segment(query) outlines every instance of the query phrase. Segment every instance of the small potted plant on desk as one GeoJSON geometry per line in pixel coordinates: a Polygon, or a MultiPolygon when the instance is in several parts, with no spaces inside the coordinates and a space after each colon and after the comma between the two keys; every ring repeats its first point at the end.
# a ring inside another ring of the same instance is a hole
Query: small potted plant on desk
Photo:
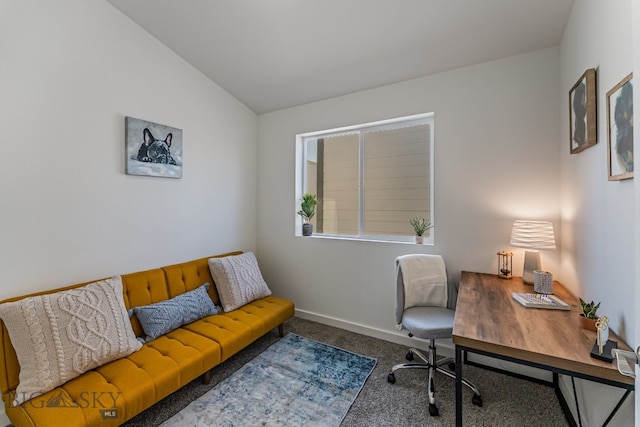
{"type": "Polygon", "coordinates": [[[599,301],[596,305],[592,300],[589,304],[581,298],[579,298],[582,310],[582,312],[579,319],[581,327],[588,330],[596,332],[596,322],[598,318],[596,314],[598,309],[600,305],[599,301]]]}
{"type": "Polygon", "coordinates": [[[424,238],[423,234],[433,227],[431,223],[429,218],[422,218],[416,217],[409,220],[409,223],[413,226],[415,233],[415,242],[418,244],[423,244],[424,238]]]}
{"type": "Polygon", "coordinates": [[[298,214],[303,218],[304,222],[302,226],[302,236],[311,236],[313,231],[313,224],[311,224],[311,220],[315,214],[315,209],[317,202],[316,195],[309,193],[305,193],[301,200],[300,211],[299,209],[298,214]]]}

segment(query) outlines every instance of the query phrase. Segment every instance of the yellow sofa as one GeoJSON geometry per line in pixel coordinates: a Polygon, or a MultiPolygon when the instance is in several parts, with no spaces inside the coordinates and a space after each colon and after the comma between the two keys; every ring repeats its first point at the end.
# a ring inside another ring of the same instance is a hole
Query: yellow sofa
{"type": "MultiPolygon", "coordinates": [[[[30,426],[118,426],[201,375],[204,382],[209,382],[211,369],[276,327],[283,337],[283,322],[294,316],[294,303],[283,298],[269,296],[251,302],[234,311],[212,315],[183,326],[145,344],[139,351],[86,372],[56,388],[17,406],[12,404],[18,382],[20,367],[6,327],[1,320],[0,385],[7,415],[15,427],[30,426]]],[[[163,301],[197,288],[204,283],[211,283],[207,292],[217,306],[220,302],[209,267],[208,257],[179,264],[151,270],[122,275],[124,301],[127,309],[163,301]]],[[[145,333],[134,315],[130,320],[136,336],[143,337],[145,333]]],[[[50,293],[82,286],[84,283],[41,293],[50,293]]],[[[2,302],[17,301],[33,294],[9,299],[2,302]]],[[[233,252],[217,256],[239,255],[243,252],[233,252]]]]}

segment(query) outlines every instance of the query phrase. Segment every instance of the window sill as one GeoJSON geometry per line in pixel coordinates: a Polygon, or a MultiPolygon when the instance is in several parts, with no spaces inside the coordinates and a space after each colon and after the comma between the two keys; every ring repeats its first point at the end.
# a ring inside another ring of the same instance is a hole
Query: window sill
{"type": "Polygon", "coordinates": [[[304,236],[301,234],[296,234],[296,237],[317,239],[326,240],[356,241],[362,242],[377,243],[403,244],[406,245],[429,246],[434,246],[433,240],[425,240],[423,244],[418,244],[413,240],[393,240],[381,239],[362,237],[357,237],[339,236],[319,234],[313,234],[310,236],[304,236]]]}

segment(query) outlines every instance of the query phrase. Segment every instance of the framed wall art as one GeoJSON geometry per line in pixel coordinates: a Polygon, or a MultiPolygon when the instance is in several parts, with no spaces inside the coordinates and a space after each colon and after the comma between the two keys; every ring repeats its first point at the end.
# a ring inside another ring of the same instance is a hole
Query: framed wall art
{"type": "Polygon", "coordinates": [[[591,68],[584,73],[571,89],[569,93],[570,141],[570,154],[578,153],[589,147],[593,146],[597,143],[596,90],[596,73],[595,69],[591,68]]]}
{"type": "Polygon", "coordinates": [[[125,163],[126,174],[135,175],[177,178],[182,178],[182,144],[182,130],[172,127],[131,117],[125,117],[126,156],[125,163]]]}
{"type": "Polygon", "coordinates": [[[607,103],[607,132],[608,142],[607,146],[608,160],[608,178],[610,181],[627,179],[633,178],[634,174],[633,153],[633,100],[632,73],[631,73],[606,93],[607,103]]]}

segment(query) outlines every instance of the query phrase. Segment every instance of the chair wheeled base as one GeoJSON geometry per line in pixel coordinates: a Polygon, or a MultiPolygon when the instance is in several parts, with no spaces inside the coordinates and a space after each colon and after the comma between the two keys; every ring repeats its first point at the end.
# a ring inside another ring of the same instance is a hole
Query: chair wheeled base
{"type": "MultiPolygon", "coordinates": [[[[451,378],[455,379],[455,363],[453,358],[444,358],[435,362],[435,345],[432,340],[429,346],[429,353],[427,358],[421,351],[415,348],[410,348],[405,357],[411,363],[404,363],[393,366],[391,371],[388,375],[387,380],[389,383],[394,384],[396,380],[395,375],[395,371],[402,369],[426,369],[429,371],[428,386],[429,412],[430,416],[439,416],[439,411],[435,403],[435,384],[434,375],[435,371],[439,372],[451,378]],[[423,361],[421,362],[411,362],[415,355],[423,361]],[[447,365],[448,369],[444,369],[443,365],[447,365]]],[[[462,383],[467,387],[473,391],[472,403],[477,406],[482,407],[483,404],[479,389],[472,383],[465,379],[462,379],[462,383]]]]}

